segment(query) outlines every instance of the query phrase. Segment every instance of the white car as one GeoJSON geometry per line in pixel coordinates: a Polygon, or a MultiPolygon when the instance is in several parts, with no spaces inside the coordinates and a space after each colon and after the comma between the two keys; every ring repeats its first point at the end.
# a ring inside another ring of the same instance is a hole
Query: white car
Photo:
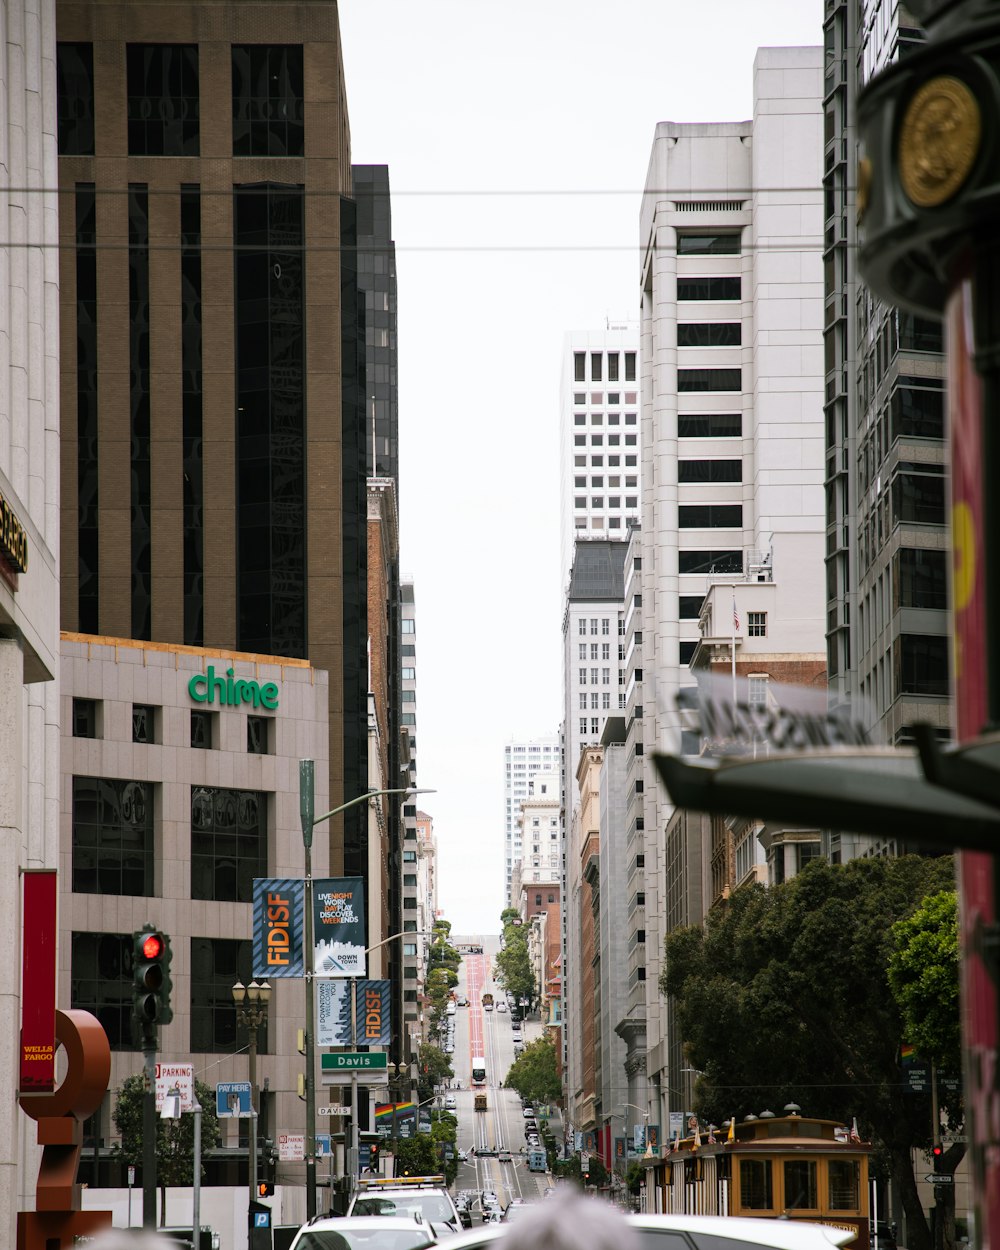
{"type": "Polygon", "coordinates": [[[504,1013],[507,1011],[507,1006],[506,1002],[501,998],[496,1004],[496,1008],[497,1012],[504,1013]]]}
{"type": "MultiPolygon", "coordinates": [[[[855,1239],[857,1231],[804,1221],[692,1215],[629,1215],[626,1220],[640,1236],[642,1250],[677,1250],[680,1232],[698,1250],[716,1250],[721,1244],[732,1250],[743,1247],[747,1250],[837,1250],[855,1239]]],[[[495,1225],[491,1222],[481,1228],[446,1238],[447,1250],[502,1250],[497,1240],[506,1234],[505,1222],[495,1225]]]]}
{"type": "Polygon", "coordinates": [[[436,1243],[436,1239],[426,1224],[421,1224],[409,1218],[331,1217],[318,1217],[298,1230],[291,1244],[290,1250],[421,1250],[436,1243]]]}

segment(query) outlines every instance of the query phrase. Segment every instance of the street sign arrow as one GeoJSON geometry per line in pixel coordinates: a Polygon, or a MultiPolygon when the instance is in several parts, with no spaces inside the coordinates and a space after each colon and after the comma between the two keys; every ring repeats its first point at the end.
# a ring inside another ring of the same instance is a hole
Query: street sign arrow
{"type": "Polygon", "coordinates": [[[936,1173],[925,1175],[924,1179],[926,1183],[945,1186],[954,1185],[955,1179],[954,1174],[936,1173]]]}

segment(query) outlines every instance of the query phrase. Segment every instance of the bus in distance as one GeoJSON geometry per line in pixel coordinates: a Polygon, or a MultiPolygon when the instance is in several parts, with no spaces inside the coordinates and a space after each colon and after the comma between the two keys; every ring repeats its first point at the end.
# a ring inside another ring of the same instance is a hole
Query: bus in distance
{"type": "Polygon", "coordinates": [[[471,1076],[471,1081],[473,1086],[481,1086],[485,1084],[486,1080],[486,1070],[485,1057],[477,1056],[472,1059],[471,1076]]]}

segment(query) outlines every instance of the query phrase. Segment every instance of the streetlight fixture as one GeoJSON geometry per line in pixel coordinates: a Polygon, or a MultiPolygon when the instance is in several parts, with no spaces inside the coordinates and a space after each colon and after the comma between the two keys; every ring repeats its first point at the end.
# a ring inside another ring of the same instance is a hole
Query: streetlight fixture
{"type": "Polygon", "coordinates": [[[251,1200],[255,1200],[257,1185],[258,1120],[258,1095],[256,1073],[258,1030],[266,1021],[272,989],[267,981],[259,982],[253,979],[248,987],[237,981],[231,990],[236,1010],[237,1027],[246,1031],[248,1036],[248,1064],[251,1089],[251,1103],[249,1157],[249,1191],[251,1200]]]}
{"type": "MultiPolygon", "coordinates": [[[[405,787],[368,790],[318,817],[314,816],[314,760],[302,759],[299,764],[300,819],[304,851],[304,976],[306,988],[305,1019],[305,1052],[306,1062],[305,1081],[306,1123],[305,1148],[307,1221],[316,1216],[317,1204],[315,1074],[315,1036],[313,979],[313,898],[312,853],[313,831],[315,826],[356,805],[386,794],[402,794],[408,796],[435,791],[405,787]]],[[[356,1111],[353,1120],[357,1125],[356,1111]]]]}

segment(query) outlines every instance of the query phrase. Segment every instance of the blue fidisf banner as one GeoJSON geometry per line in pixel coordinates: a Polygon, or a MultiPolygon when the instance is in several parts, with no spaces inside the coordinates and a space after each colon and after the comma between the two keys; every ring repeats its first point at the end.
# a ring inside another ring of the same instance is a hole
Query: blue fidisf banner
{"type": "Polygon", "coordinates": [[[305,970],[303,957],[304,883],[301,879],[255,879],[253,885],[253,977],[258,980],[304,976],[305,970]]]}
{"type": "Polygon", "coordinates": [[[313,886],[314,942],[312,970],[315,975],[327,977],[364,977],[366,970],[364,880],[360,878],[315,879],[313,886]]]}

